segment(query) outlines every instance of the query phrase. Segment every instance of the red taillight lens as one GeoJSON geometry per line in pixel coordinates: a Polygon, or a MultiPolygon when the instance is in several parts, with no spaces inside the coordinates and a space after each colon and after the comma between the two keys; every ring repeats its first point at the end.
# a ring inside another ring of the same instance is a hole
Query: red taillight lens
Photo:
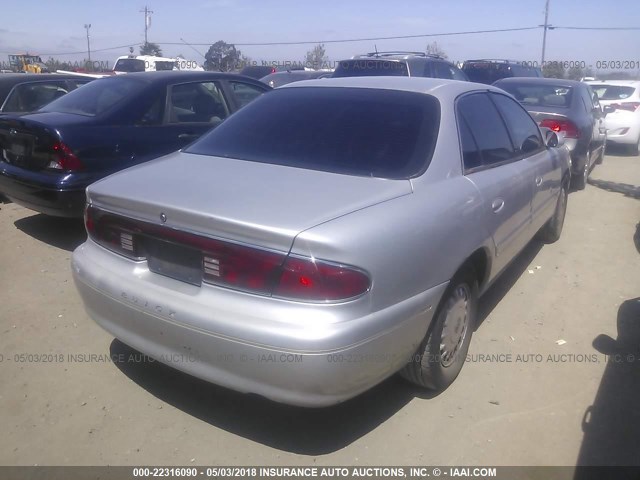
{"type": "Polygon", "coordinates": [[[131,259],[144,260],[152,251],[144,247],[149,241],[160,240],[201,252],[202,258],[202,281],[214,285],[287,299],[317,302],[339,301],[356,297],[366,292],[370,286],[370,280],[366,273],[354,267],[322,261],[300,256],[290,256],[283,252],[269,251],[172,229],[165,226],[134,220],[106,212],[89,204],[85,211],[85,224],[89,237],[102,246],[131,259]]]}
{"type": "Polygon", "coordinates": [[[562,132],[566,138],[574,138],[576,139],[580,137],[580,132],[576,125],[572,122],[568,120],[545,119],[540,122],[540,126],[548,128],[557,133],[562,132]]]}
{"type": "Polygon", "coordinates": [[[67,145],[62,142],[57,142],[52,145],[51,150],[53,157],[47,167],[58,170],[73,171],[81,170],[84,168],[82,163],[67,145]]]}
{"type": "Polygon", "coordinates": [[[611,104],[611,106],[615,108],[617,110],[625,110],[629,111],[634,112],[638,109],[640,109],[640,102],[623,102],[621,103],[611,104]]]}
{"type": "Polygon", "coordinates": [[[289,256],[285,261],[280,279],[274,291],[274,296],[311,301],[331,301],[342,300],[358,296],[366,292],[370,286],[370,279],[364,272],[349,266],[319,261],[305,257],[295,257],[289,256]]]}

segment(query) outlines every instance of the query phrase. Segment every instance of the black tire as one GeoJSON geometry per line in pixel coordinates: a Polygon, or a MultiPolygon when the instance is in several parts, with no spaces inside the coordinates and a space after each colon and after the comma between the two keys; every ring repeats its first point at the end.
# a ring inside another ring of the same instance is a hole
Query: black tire
{"type": "Polygon", "coordinates": [[[595,164],[600,165],[603,163],[604,157],[606,153],[606,137],[604,142],[599,156],[595,163],[595,164]]]}
{"type": "Polygon", "coordinates": [[[586,187],[590,171],[590,153],[588,153],[582,173],[578,173],[572,176],[571,181],[572,186],[574,190],[584,190],[586,187]]]}
{"type": "Polygon", "coordinates": [[[565,185],[563,185],[560,192],[554,213],[552,217],[548,221],[540,230],[537,235],[538,239],[546,243],[553,243],[560,239],[566,214],[568,195],[568,190],[565,185]]]}
{"type": "Polygon", "coordinates": [[[472,334],[475,327],[476,319],[478,287],[475,273],[473,269],[467,268],[457,273],[451,281],[441,300],[428,332],[410,361],[400,372],[405,379],[420,387],[442,392],[455,380],[464,365],[472,334]],[[443,344],[446,321],[455,322],[446,326],[449,332],[448,341],[443,344]],[[453,347],[454,342],[457,346],[453,347]]]}

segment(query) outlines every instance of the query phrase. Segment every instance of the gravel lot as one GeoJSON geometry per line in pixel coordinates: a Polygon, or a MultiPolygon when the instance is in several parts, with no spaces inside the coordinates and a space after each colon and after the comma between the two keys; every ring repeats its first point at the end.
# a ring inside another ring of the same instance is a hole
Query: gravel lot
{"type": "Polygon", "coordinates": [[[70,252],[85,239],[82,222],[45,217],[11,203],[0,204],[0,403],[0,465],[213,465],[217,464],[416,465],[517,465],[636,464],[640,462],[640,226],[640,158],[614,152],[594,172],[586,191],[571,193],[562,240],[552,245],[530,244],[481,302],[481,323],[474,336],[467,364],[455,384],[440,396],[428,395],[395,378],[345,404],[321,411],[291,408],[210,385],[147,360],[104,332],[86,316],[72,281],[69,264],[70,252]],[[110,362],[110,355],[125,361],[110,362]]]}

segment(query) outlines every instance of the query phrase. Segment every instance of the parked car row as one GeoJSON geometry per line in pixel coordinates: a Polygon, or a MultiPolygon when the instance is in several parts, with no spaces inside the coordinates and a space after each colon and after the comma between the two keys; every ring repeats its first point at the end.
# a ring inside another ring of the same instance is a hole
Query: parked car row
{"type": "MultiPolygon", "coordinates": [[[[358,77],[311,80],[291,83],[258,97],[182,150],[136,166],[89,185],[85,223],[90,238],[73,253],[72,274],[90,317],[120,340],[160,361],[188,350],[191,360],[172,364],[176,368],[215,383],[290,404],[316,407],[334,404],[357,395],[398,371],[420,387],[442,390],[454,381],[462,367],[474,328],[477,299],[535,235],[551,243],[561,236],[569,185],[569,154],[553,131],[540,128],[522,106],[501,89],[475,83],[423,78],[358,77]]],[[[181,103],[177,115],[190,115],[181,103]]],[[[165,105],[172,105],[173,93],[169,93],[165,105]]]]}
{"type": "Polygon", "coordinates": [[[49,215],[83,217],[86,187],[97,180],[120,170],[178,150],[219,124],[229,115],[271,88],[260,82],[243,76],[210,72],[168,72],[135,73],[96,80],[54,101],[32,114],[0,117],[0,144],[2,151],[0,162],[0,192],[17,203],[49,215]]]}
{"type": "MultiPolygon", "coordinates": [[[[445,62],[427,55],[397,60],[402,75],[366,75],[292,82],[275,89],[243,75],[203,72],[163,72],[135,73],[95,80],[31,114],[0,117],[0,192],[30,208],[53,215],[83,216],[89,239],[72,254],[72,274],[89,315],[117,339],[160,361],[188,352],[189,361],[168,363],[192,375],[243,392],[258,394],[283,403],[315,407],[331,405],[351,398],[398,372],[418,386],[440,391],[448,387],[461,371],[476,323],[477,301],[534,236],[551,243],[561,236],[571,179],[571,164],[584,157],[581,138],[591,135],[589,162],[604,153],[604,141],[573,116],[575,99],[581,101],[586,118],[588,86],[533,78],[503,80],[505,88],[452,79],[420,78],[411,72],[434,72],[445,62]],[[582,129],[576,139],[567,134],[569,122],[582,129]],[[564,117],[545,109],[549,106],[566,109],[564,117]]],[[[395,54],[378,54],[355,62],[396,62],[395,54]]]]}

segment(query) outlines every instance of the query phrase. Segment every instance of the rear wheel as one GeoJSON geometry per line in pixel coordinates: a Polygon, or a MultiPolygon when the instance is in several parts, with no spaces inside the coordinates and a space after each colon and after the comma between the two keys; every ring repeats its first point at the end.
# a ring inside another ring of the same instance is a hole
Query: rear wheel
{"type": "Polygon", "coordinates": [[[400,373],[404,378],[421,387],[439,391],[445,390],[457,377],[464,364],[475,324],[478,288],[475,272],[469,268],[458,273],[451,281],[441,301],[430,328],[415,354],[409,362],[400,373]]]}
{"type": "Polygon", "coordinates": [[[603,163],[604,158],[606,150],[606,138],[605,138],[600,154],[598,157],[598,158],[595,163],[599,165],[603,163]]]}
{"type": "Polygon", "coordinates": [[[581,174],[576,175],[572,177],[571,182],[572,180],[572,185],[575,190],[585,190],[588,179],[590,170],[590,159],[591,153],[589,152],[586,159],[584,167],[581,174]]]}
{"type": "Polygon", "coordinates": [[[551,243],[556,242],[560,238],[562,231],[566,213],[568,194],[567,186],[563,186],[561,189],[554,214],[538,233],[538,238],[546,243],[551,243]]]}

